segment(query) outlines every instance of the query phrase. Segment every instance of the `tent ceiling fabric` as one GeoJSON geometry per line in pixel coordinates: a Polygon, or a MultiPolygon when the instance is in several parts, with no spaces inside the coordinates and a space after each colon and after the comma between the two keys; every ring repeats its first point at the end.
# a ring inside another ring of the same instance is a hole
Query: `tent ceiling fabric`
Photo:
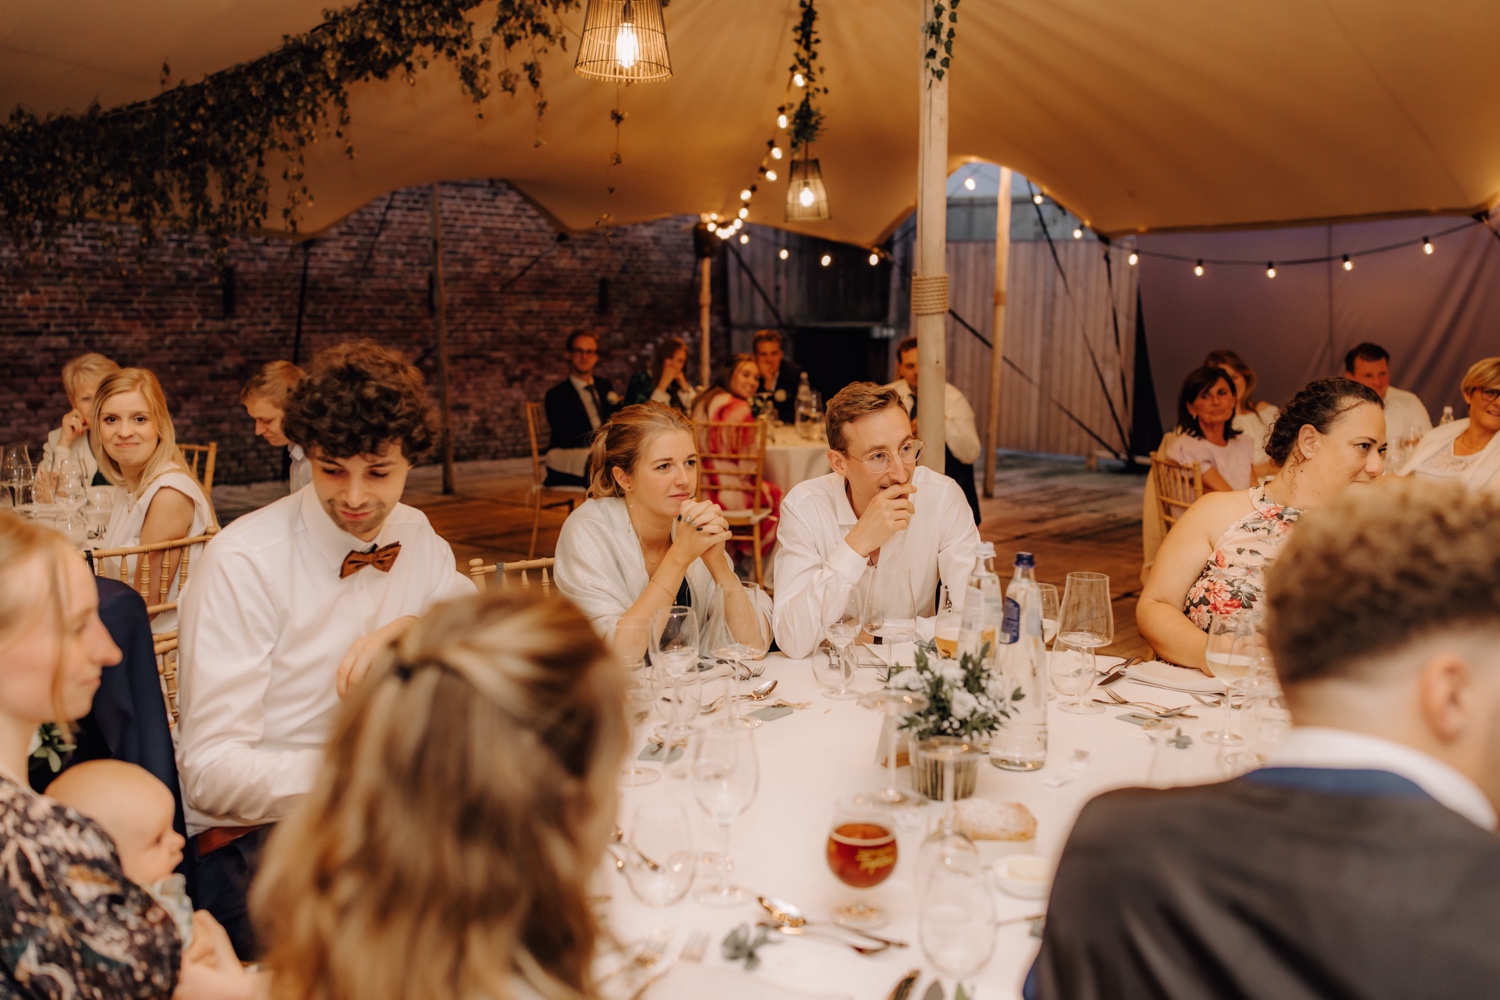
{"type": "MultiPolygon", "coordinates": [[[[1500,192],[1500,65],[1493,55],[1500,8],[1493,0],[1455,0],[1435,7],[1401,0],[1200,0],[1053,0],[973,0],[962,7],[951,88],[950,167],[975,158],[1013,166],[1102,233],[1209,228],[1466,210],[1492,206],[1500,192]]],[[[538,126],[527,97],[492,96],[480,121],[447,65],[434,65],[412,86],[395,80],[356,88],[351,104],[357,159],[349,162],[333,142],[316,147],[307,171],[316,202],[305,209],[301,230],[310,235],[392,188],[445,179],[504,177],[568,229],[684,213],[736,211],[739,191],[753,180],[785,88],[796,0],[676,0],[666,9],[674,79],[620,89],[622,165],[606,168],[615,144],[616,87],[582,80],[570,72],[574,45],[545,59],[546,114],[538,126]]],[[[165,0],[147,5],[91,0],[18,0],[0,9],[0,102],[44,112],[139,100],[155,93],[162,61],[187,80],[260,54],[320,21],[321,3],[298,0],[165,0]]],[[[824,138],[815,146],[830,191],[831,220],[789,225],[782,221],[785,179],[760,188],[749,220],[863,245],[879,241],[911,209],[916,192],[919,0],[824,0],[819,25],[826,85],[824,138]]]]}

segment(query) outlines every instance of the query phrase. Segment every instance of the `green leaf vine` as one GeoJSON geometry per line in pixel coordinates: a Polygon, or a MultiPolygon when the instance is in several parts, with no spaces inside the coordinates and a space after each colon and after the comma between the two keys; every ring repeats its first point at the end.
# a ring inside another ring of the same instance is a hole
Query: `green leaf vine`
{"type": "Polygon", "coordinates": [[[958,0],[933,0],[933,10],[932,19],[924,22],[923,28],[928,47],[924,55],[924,60],[931,76],[928,86],[943,79],[951,64],[958,20],[958,0]]]}
{"type": "MultiPolygon", "coordinates": [[[[514,97],[523,85],[531,91],[538,119],[545,113],[541,58],[553,46],[567,50],[561,14],[579,7],[581,0],[499,0],[492,20],[478,27],[471,17],[484,0],[366,0],[347,9],[325,11],[323,23],[303,34],[287,37],[276,51],[201,79],[169,86],[170,68],[163,65],[163,90],[157,97],[127,105],[39,117],[20,107],[0,127],[0,227],[19,247],[56,252],[59,237],[69,226],[100,218],[135,224],[141,249],[154,245],[162,232],[205,234],[216,261],[221,262],[231,236],[261,228],[271,211],[269,172],[278,168],[289,189],[280,219],[295,233],[302,208],[314,202],[304,175],[306,149],[324,138],[342,143],[346,156],[356,155],[350,136],[349,91],[356,84],[399,77],[410,84],[433,60],[451,63],[478,116],[493,84],[514,97]]],[[[105,238],[118,246],[118,233],[110,228],[105,238]]]]}
{"type": "Polygon", "coordinates": [[[822,132],[824,113],[815,106],[814,97],[828,94],[828,88],[819,84],[821,77],[817,48],[821,40],[816,29],[818,14],[814,0],[800,0],[801,16],[792,29],[795,44],[793,65],[788,69],[794,76],[799,74],[804,78],[801,101],[785,103],[778,108],[778,114],[788,114],[791,152],[795,154],[799,149],[814,142],[822,132]]]}

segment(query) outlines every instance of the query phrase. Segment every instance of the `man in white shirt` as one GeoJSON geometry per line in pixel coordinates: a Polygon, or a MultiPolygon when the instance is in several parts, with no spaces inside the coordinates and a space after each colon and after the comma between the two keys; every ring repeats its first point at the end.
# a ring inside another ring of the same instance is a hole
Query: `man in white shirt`
{"type": "Polygon", "coordinates": [[[296,492],[311,482],[311,463],[302,447],[286,438],[283,428],[286,401],[304,374],[302,369],[288,361],[272,361],[262,366],[241,390],[240,401],[254,422],[256,434],[272,446],[287,448],[289,464],[289,492],[296,492]]]}
{"type": "Polygon", "coordinates": [[[1202,997],[1463,997],[1492,995],[1500,978],[1500,840],[1495,834],[1500,795],[1500,499],[1448,482],[1390,477],[1347,490],[1327,507],[1305,514],[1269,569],[1267,636],[1293,729],[1262,767],[1232,781],[1189,788],[1113,791],[1091,801],[1077,818],[1054,881],[1042,949],[1024,994],[1029,998],[1202,997]]]}
{"type": "MultiPolygon", "coordinates": [[[[946,447],[944,473],[959,484],[972,511],[975,524],[982,523],[974,475],[974,465],[980,456],[982,447],[972,407],[961,391],[951,383],[944,383],[944,416],[946,447]]],[[[890,384],[901,396],[902,402],[912,420],[912,432],[916,434],[918,369],[917,339],[909,336],[897,346],[896,381],[890,384]]]]}
{"type": "Polygon", "coordinates": [[[551,435],[545,458],[546,472],[545,484],[551,486],[588,486],[587,468],[592,435],[613,413],[621,401],[608,380],[593,373],[599,358],[599,339],[589,331],[576,331],[568,337],[566,346],[568,377],[550,388],[544,396],[544,405],[551,435]]]}
{"type": "Polygon", "coordinates": [[[862,381],[845,387],[828,402],[825,414],[831,473],[799,484],[783,498],[775,564],[774,632],[779,647],[791,657],[807,657],[822,637],[825,623],[821,600],[839,582],[857,584],[870,565],[908,578],[919,615],[930,615],[939,579],[952,590],[961,591],[973,567],[978,532],[960,487],[949,478],[917,464],[922,448],[896,390],[862,381]]]}
{"type": "Polygon", "coordinates": [[[340,699],[363,676],[376,653],[401,635],[434,602],[474,593],[471,581],[457,572],[451,547],[434,532],[423,514],[399,502],[411,464],[427,453],[436,439],[436,423],[420,373],[397,354],[364,340],[323,351],[287,402],[286,432],[306,444],[312,463],[312,486],[236,520],[205,547],[181,602],[181,667],[178,763],[189,833],[199,858],[197,902],[220,919],[244,959],[256,951],[244,901],[266,834],[312,786],[340,699]]]}
{"type": "Polygon", "coordinates": [[[1407,453],[1433,425],[1428,410],[1417,394],[1390,385],[1389,354],[1382,346],[1367,342],[1355,346],[1345,356],[1345,376],[1374,390],[1385,402],[1386,436],[1391,451],[1407,453]]]}

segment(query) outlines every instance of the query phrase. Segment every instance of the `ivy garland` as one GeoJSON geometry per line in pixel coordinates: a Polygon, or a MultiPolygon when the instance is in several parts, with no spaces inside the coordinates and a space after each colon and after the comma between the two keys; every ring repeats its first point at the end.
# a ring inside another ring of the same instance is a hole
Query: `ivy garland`
{"type": "Polygon", "coordinates": [[[924,60],[932,78],[927,85],[943,79],[951,63],[958,19],[957,8],[961,0],[934,0],[932,20],[924,22],[923,29],[929,45],[924,55],[924,60]]]}
{"type": "MultiPolygon", "coordinates": [[[[484,0],[366,0],[343,11],[325,11],[323,23],[305,34],[287,37],[280,48],[259,59],[231,67],[194,83],[168,87],[170,68],[164,64],[160,96],[108,110],[95,104],[82,113],[38,116],[18,107],[0,127],[0,226],[18,246],[54,250],[65,228],[97,217],[122,219],[138,226],[141,249],[155,244],[161,231],[205,234],[216,261],[222,262],[230,236],[261,227],[270,212],[268,163],[280,158],[289,190],[280,217],[295,233],[301,208],[314,202],[304,177],[306,148],[331,134],[353,158],[348,100],[352,85],[399,76],[409,83],[435,59],[455,66],[463,92],[479,107],[495,82],[506,93],[517,96],[523,83],[532,93],[538,119],[546,112],[540,58],[554,45],[567,50],[560,14],[580,7],[580,0],[499,0],[493,22],[477,33],[469,16],[484,0]],[[496,38],[501,44],[498,70],[491,62],[496,38]]],[[[119,244],[112,229],[105,238],[119,244]]]]}
{"type": "Polygon", "coordinates": [[[814,96],[828,94],[828,87],[818,85],[821,73],[818,61],[817,47],[820,41],[816,31],[818,15],[814,0],[800,0],[801,16],[792,31],[795,43],[794,62],[789,69],[792,74],[800,74],[804,81],[802,99],[794,105],[789,102],[778,107],[778,114],[789,114],[790,145],[792,154],[815,141],[821,133],[823,125],[823,112],[814,106],[814,96]]]}

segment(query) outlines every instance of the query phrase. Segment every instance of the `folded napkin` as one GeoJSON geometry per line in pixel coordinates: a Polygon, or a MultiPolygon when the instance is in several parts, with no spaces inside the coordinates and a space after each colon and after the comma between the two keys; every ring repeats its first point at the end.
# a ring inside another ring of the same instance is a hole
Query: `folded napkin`
{"type": "Polygon", "coordinates": [[[683,962],[674,966],[646,991],[645,1000],[703,1000],[706,996],[718,1000],[850,1000],[846,994],[812,993],[776,985],[736,967],[712,966],[683,962]]]}
{"type": "Polygon", "coordinates": [[[1132,665],[1126,669],[1126,676],[1129,680],[1157,687],[1193,693],[1222,693],[1225,689],[1222,681],[1208,676],[1198,670],[1174,665],[1155,660],[1132,665]]]}

